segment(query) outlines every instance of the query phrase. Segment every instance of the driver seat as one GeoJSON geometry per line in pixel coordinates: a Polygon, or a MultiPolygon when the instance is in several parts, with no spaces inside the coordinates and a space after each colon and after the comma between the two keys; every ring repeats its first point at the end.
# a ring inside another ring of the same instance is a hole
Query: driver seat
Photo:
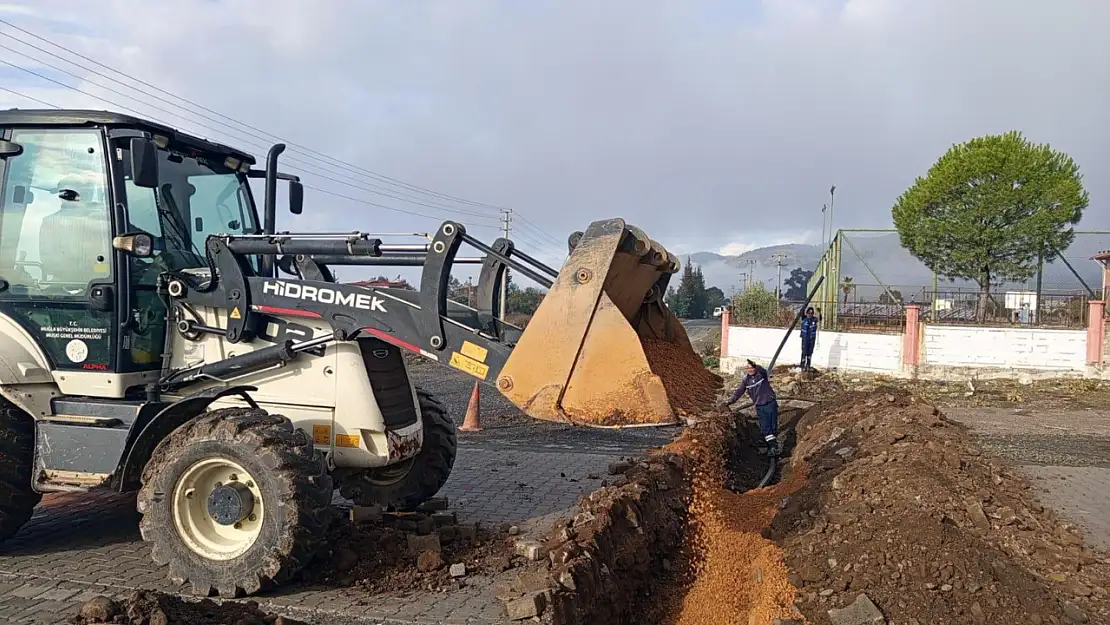
{"type": "Polygon", "coordinates": [[[106,205],[95,198],[95,185],[77,178],[67,178],[58,183],[59,210],[42,219],[39,236],[40,256],[46,280],[52,282],[70,283],[84,287],[91,281],[109,278],[111,274],[111,218],[106,205]]]}

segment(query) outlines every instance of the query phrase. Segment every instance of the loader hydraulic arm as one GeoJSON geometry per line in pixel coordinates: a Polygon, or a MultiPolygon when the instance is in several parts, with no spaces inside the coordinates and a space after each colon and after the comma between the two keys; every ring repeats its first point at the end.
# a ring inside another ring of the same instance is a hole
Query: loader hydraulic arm
{"type": "Polygon", "coordinates": [[[465,372],[494,387],[527,414],[537,419],[599,425],[618,423],[662,424],[676,421],[664,384],[648,358],[653,349],[679,349],[695,367],[700,365],[682,326],[662,301],[671,276],[679,269],[678,259],[638,229],[617,218],[594,222],[568,239],[569,255],[560,272],[515,249],[513,242],[503,237],[488,245],[471,237],[460,223],[445,221],[427,244],[390,244],[361,233],[309,234],[213,235],[205,242],[211,277],[205,282],[183,273],[164,275],[169,296],[178,304],[227,310],[225,328],[199,326],[187,319],[176,319],[177,330],[187,337],[199,332],[219,334],[231,343],[253,341],[271,316],[318,319],[332,331],[300,342],[288,341],[220,361],[169,372],[161,380],[162,389],[178,388],[206,378],[226,381],[317,352],[329,342],[374,337],[465,372]],[[419,291],[337,284],[328,265],[422,265],[419,291]],[[524,329],[507,322],[499,313],[501,285],[509,269],[549,289],[524,329]],[[461,263],[481,263],[477,305],[471,308],[448,299],[452,266],[461,263]],[[293,278],[256,274],[248,258],[279,258],[275,265],[293,278]],[[457,256],[463,244],[481,254],[471,259],[457,256]]]}
{"type": "MultiPolygon", "coordinates": [[[[263,317],[272,315],[320,319],[333,329],[331,340],[346,341],[369,335],[462,370],[484,381],[495,381],[521,331],[491,316],[495,300],[473,309],[448,300],[450,272],[461,244],[465,242],[485,253],[482,259],[484,280],[497,284],[508,266],[548,287],[558,272],[522,253],[513,259],[511,243],[489,246],[469,236],[462,225],[447,221],[428,245],[390,245],[358,233],[299,235],[288,234],[231,236],[212,235],[206,242],[206,251],[215,272],[206,285],[184,275],[170,275],[167,289],[172,298],[187,304],[229,310],[227,328],[190,328],[195,331],[220,333],[231,342],[251,341],[258,335],[263,317]],[[407,262],[418,261],[424,267],[419,291],[337,284],[322,259],[344,264],[364,259],[407,262]],[[302,279],[255,276],[247,257],[283,254],[293,260],[277,264],[302,275],[302,279]]],[[[194,370],[173,372],[162,385],[177,386],[209,376],[223,379],[285,362],[321,343],[321,336],[301,344],[280,344],[194,370]]]]}

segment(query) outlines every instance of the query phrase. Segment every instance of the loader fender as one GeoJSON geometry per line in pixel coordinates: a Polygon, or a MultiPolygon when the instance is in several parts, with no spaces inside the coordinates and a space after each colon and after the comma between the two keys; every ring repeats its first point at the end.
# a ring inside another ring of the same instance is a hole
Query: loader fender
{"type": "Polygon", "coordinates": [[[144,424],[137,422],[131,431],[123,461],[117,474],[119,476],[116,486],[117,490],[126,491],[138,486],[138,481],[143,469],[155,447],[167,436],[183,424],[207,410],[208,406],[222,398],[238,394],[249,404],[256,407],[248,392],[257,391],[255,386],[239,385],[227,387],[210,387],[184,397],[164,407],[144,424]]]}
{"type": "Polygon", "coordinates": [[[29,414],[36,415],[49,410],[49,400],[52,395],[49,391],[54,385],[50,363],[42,349],[22,326],[6,315],[0,313],[0,394],[29,414]],[[41,393],[36,389],[44,389],[41,393]]]}

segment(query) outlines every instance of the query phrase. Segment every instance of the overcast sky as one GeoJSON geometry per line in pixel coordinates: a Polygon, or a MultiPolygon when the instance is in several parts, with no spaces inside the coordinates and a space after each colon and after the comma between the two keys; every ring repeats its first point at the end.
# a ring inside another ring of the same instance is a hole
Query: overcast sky
{"type": "MultiPolygon", "coordinates": [[[[309,190],[305,216],[279,219],[281,229],[427,231],[448,217],[470,224],[477,235],[494,238],[499,206],[514,208],[521,244],[550,258],[566,235],[596,219],[621,216],[677,252],[737,250],[788,242],[818,242],[830,185],[836,184],[835,222],[838,227],[890,227],[890,206],[900,192],[954,142],[1014,128],[1072,154],[1085,174],[1092,202],[1081,228],[1110,227],[1107,196],[1110,191],[1110,0],[427,0],[36,0],[0,5],[2,19],[243,123],[412,186],[352,174],[294,147],[286,154],[347,185],[301,171],[307,185],[434,218],[418,217],[309,190]],[[414,187],[469,200],[467,205],[414,187]]],[[[146,86],[130,100],[0,48],[0,58],[170,123],[259,153],[271,137],[241,126],[237,132],[149,97],[171,98],[146,86]]],[[[1,64],[0,85],[57,105],[118,108],[1,64]]],[[[100,71],[106,71],[1,24],[5,45],[119,91],[127,89],[28,47],[19,38],[100,71]]],[[[40,106],[4,91],[0,106],[40,106]]]]}

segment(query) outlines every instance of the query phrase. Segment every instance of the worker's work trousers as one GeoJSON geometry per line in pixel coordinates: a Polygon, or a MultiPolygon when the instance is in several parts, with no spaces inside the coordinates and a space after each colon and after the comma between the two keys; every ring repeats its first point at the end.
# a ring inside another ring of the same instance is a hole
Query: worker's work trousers
{"type": "Polygon", "coordinates": [[[756,406],[756,410],[760,425],[761,432],[768,447],[777,447],[778,415],[778,408],[777,401],[773,400],[765,404],[756,406]]]}
{"type": "Polygon", "coordinates": [[[815,345],[816,337],[802,337],[802,358],[800,366],[804,370],[808,370],[812,368],[812,355],[815,345]]]}

